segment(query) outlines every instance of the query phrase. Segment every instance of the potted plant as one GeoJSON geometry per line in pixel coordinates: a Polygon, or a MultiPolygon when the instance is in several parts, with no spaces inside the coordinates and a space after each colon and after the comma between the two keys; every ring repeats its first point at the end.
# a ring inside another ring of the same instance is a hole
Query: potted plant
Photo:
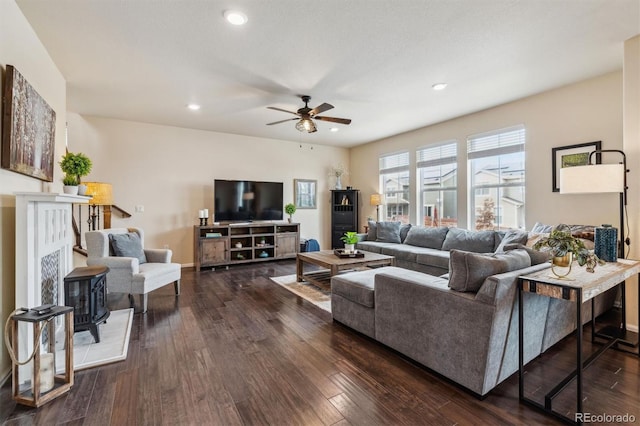
{"type": "Polygon", "coordinates": [[[65,175],[62,180],[63,182],[63,192],[66,194],[77,195],[78,193],[78,182],[76,176],[72,175],[65,174],[65,175]]]}
{"type": "MultiPolygon", "coordinates": [[[[92,162],[84,153],[75,153],[67,152],[59,163],[63,172],[66,174],[65,179],[68,177],[74,177],[77,186],[81,185],[81,177],[89,174],[92,168],[92,162]]],[[[79,188],[78,192],[80,195],[84,195],[87,186],[82,185],[83,188],[79,188]]],[[[68,180],[70,183],[71,179],[68,180]]]]}
{"type": "Polygon", "coordinates": [[[557,276],[561,278],[566,276],[570,273],[573,260],[577,260],[579,265],[583,266],[589,262],[589,272],[592,272],[596,262],[601,264],[605,263],[596,257],[594,253],[588,250],[580,239],[573,236],[569,227],[561,224],[554,228],[551,232],[548,237],[543,237],[534,244],[533,249],[551,252],[552,257],[552,272],[557,276]],[[563,276],[557,273],[553,266],[564,267],[570,268],[563,276]]]}
{"type": "Polygon", "coordinates": [[[344,233],[344,235],[340,238],[345,244],[345,252],[350,253],[355,251],[355,245],[358,241],[358,236],[356,232],[352,231],[349,231],[344,233]]]}
{"type": "Polygon", "coordinates": [[[296,211],[296,207],[294,204],[290,203],[285,205],[285,213],[289,215],[288,222],[291,223],[292,223],[292,216],[296,211]]]}

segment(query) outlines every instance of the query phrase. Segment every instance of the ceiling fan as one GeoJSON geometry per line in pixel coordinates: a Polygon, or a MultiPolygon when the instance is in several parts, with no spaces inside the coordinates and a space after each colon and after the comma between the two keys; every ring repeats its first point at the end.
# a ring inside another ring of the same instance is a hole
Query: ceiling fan
{"type": "Polygon", "coordinates": [[[315,108],[309,108],[308,103],[312,98],[306,94],[300,97],[305,104],[305,106],[297,110],[297,112],[290,111],[275,107],[266,107],[271,109],[296,115],[297,117],[269,123],[266,125],[272,125],[295,120],[299,120],[295,127],[298,131],[312,133],[318,131],[313,120],[333,122],[347,125],[351,123],[351,119],[340,118],[321,116],[316,115],[334,108],[333,106],[327,103],[323,103],[315,108]]]}

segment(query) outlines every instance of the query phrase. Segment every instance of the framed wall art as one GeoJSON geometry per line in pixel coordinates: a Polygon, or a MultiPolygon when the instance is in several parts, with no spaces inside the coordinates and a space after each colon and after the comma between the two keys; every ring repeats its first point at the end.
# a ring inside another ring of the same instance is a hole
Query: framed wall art
{"type": "Polygon", "coordinates": [[[294,179],[294,195],[295,205],[297,209],[317,209],[317,180],[298,179],[294,179]]]}
{"type": "Polygon", "coordinates": [[[52,183],[54,162],[56,113],[15,68],[7,64],[3,98],[2,149],[1,167],[19,173],[52,183]]]}
{"type": "MultiPolygon", "coordinates": [[[[559,183],[559,172],[561,168],[567,167],[587,165],[589,160],[589,156],[591,152],[601,150],[601,141],[597,141],[593,142],[585,143],[552,148],[552,192],[560,192],[559,183]]],[[[595,164],[601,164],[601,154],[599,153],[595,155],[595,164]]]]}

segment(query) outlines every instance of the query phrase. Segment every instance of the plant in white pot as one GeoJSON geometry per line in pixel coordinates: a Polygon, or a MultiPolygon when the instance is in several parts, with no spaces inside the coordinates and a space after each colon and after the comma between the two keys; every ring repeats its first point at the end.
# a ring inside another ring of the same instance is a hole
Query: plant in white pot
{"type": "Polygon", "coordinates": [[[66,174],[65,175],[62,180],[63,182],[63,191],[65,194],[76,195],[78,194],[78,184],[77,179],[75,176],[66,174]]]}
{"type": "Polygon", "coordinates": [[[92,168],[92,162],[84,153],[75,153],[67,152],[59,163],[63,172],[65,173],[65,179],[69,177],[68,181],[71,182],[71,177],[75,177],[76,186],[79,186],[77,194],[84,195],[86,191],[86,186],[81,184],[81,177],[88,175],[92,168]]]}
{"type": "Polygon", "coordinates": [[[358,241],[358,237],[356,232],[350,231],[344,233],[344,234],[340,239],[344,242],[345,246],[345,252],[350,253],[354,252],[355,250],[355,245],[358,241]]]}
{"type": "Polygon", "coordinates": [[[296,211],[296,207],[294,204],[290,203],[285,205],[285,213],[289,215],[288,222],[291,223],[292,223],[292,216],[296,211]]]}

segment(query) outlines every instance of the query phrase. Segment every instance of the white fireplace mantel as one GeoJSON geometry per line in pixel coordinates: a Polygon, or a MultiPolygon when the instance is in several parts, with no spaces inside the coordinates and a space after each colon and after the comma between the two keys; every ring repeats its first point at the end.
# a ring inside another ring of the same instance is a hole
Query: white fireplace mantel
{"type": "MultiPolygon", "coordinates": [[[[58,263],[56,276],[57,286],[57,294],[63,294],[63,279],[70,271],[72,267],[72,253],[74,237],[72,223],[72,204],[86,204],[91,197],[54,193],[31,192],[27,193],[16,193],[16,269],[15,296],[16,308],[30,308],[43,304],[41,289],[43,277],[42,264],[42,258],[57,252],[58,263]]],[[[51,303],[61,304],[57,299],[51,303]]]]}

